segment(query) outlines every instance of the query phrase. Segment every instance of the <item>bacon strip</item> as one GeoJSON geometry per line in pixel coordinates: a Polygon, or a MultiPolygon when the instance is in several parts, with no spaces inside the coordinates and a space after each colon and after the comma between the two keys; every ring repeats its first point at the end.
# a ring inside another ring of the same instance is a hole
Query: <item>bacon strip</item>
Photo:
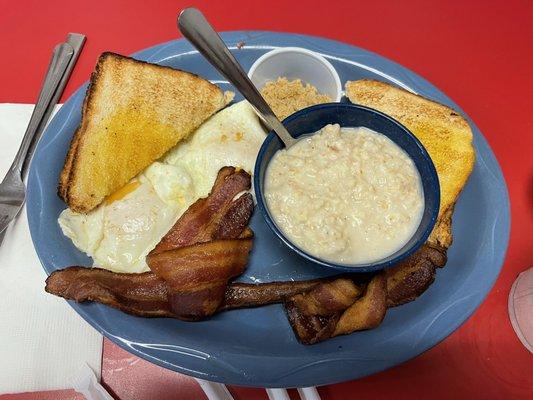
{"type": "Polygon", "coordinates": [[[308,293],[292,297],[285,304],[286,311],[293,330],[300,341],[305,344],[313,344],[338,335],[348,334],[360,330],[373,329],[381,323],[386,313],[387,308],[397,306],[413,300],[424,292],[434,280],[436,267],[442,267],[446,262],[446,250],[425,243],[417,252],[401,263],[385,272],[374,275],[370,280],[362,297],[350,302],[352,298],[346,297],[344,302],[340,301],[339,292],[333,283],[324,283],[317,286],[308,293]]]}
{"type": "MultiPolygon", "coordinates": [[[[363,283],[354,283],[354,298],[357,290],[362,294],[361,287],[367,287],[363,295],[350,304],[349,291],[343,290],[343,286],[349,287],[345,280],[324,279],[294,282],[276,282],[261,284],[231,283],[227,286],[223,300],[217,311],[246,307],[255,307],[284,301],[289,321],[299,340],[307,344],[316,343],[336,335],[345,334],[357,330],[370,329],[378,325],[385,315],[386,306],[391,307],[398,303],[410,301],[424,291],[428,285],[412,285],[414,274],[427,268],[428,260],[440,266],[445,260],[444,250],[425,245],[409,259],[374,279],[367,285],[363,283]],[[327,294],[331,290],[342,296],[327,294]],[[342,280],[342,284],[333,284],[342,280]],[[348,296],[342,297],[345,292],[348,296]]],[[[114,307],[131,314],[146,317],[169,317],[187,319],[174,313],[169,303],[166,282],[150,272],[139,274],[120,274],[97,268],[70,267],[53,273],[47,278],[45,291],[77,302],[96,301],[114,307]]],[[[360,279],[360,274],[349,278],[360,279]]]]}
{"type": "MultiPolygon", "coordinates": [[[[185,317],[176,315],[172,310],[168,297],[168,288],[166,282],[151,272],[136,274],[116,273],[98,268],[71,267],[55,271],[47,278],[45,290],[49,293],[77,302],[94,301],[119,309],[124,312],[143,317],[168,317],[189,320],[185,317]]],[[[298,293],[303,293],[320,284],[321,280],[291,282],[274,282],[262,284],[230,283],[226,289],[223,302],[219,307],[219,311],[245,307],[253,307],[282,302],[298,293]]]]}
{"type": "Polygon", "coordinates": [[[239,308],[245,308],[258,307],[263,305],[282,302],[297,294],[304,293],[321,284],[325,280],[315,279],[315,280],[279,282],[273,282],[257,284],[237,283],[231,283],[226,290],[224,301],[219,309],[221,311],[239,308]]]}
{"type": "Polygon", "coordinates": [[[367,286],[365,295],[356,301],[342,312],[333,332],[332,336],[334,336],[351,333],[355,331],[375,328],[381,323],[385,315],[387,307],[386,303],[387,293],[386,281],[383,272],[374,276],[367,286]]]}
{"type": "Polygon", "coordinates": [[[52,294],[77,302],[94,301],[119,309],[124,312],[143,317],[175,317],[167,297],[167,284],[151,272],[139,273],[115,273],[104,269],[80,267],[75,266],[55,271],[46,279],[45,291],[52,294]]]}
{"type": "Polygon", "coordinates": [[[249,230],[244,237],[233,239],[225,239],[206,242],[150,255],[147,259],[148,264],[153,272],[168,284],[168,298],[172,311],[178,318],[191,319],[199,319],[213,314],[221,306],[229,279],[242,274],[245,270],[252,244],[252,234],[249,230]]]}
{"type": "Polygon", "coordinates": [[[246,227],[253,210],[253,200],[249,192],[235,200],[235,195],[251,187],[251,178],[245,171],[225,166],[219,172],[209,196],[198,200],[185,212],[146,259],[151,271],[168,284],[168,300],[173,313],[179,318],[192,320],[204,318],[215,313],[223,301],[228,281],[244,272],[252,244],[253,232],[246,227]]]}
{"type": "Polygon", "coordinates": [[[414,300],[428,288],[434,281],[436,274],[436,268],[444,266],[447,260],[446,253],[443,249],[425,243],[417,252],[401,263],[387,270],[386,274],[387,286],[387,303],[388,307],[394,307],[414,300]]]}
{"type": "Polygon", "coordinates": [[[335,329],[342,311],[348,308],[360,297],[362,292],[358,286],[351,280],[346,278],[340,278],[330,282],[321,283],[307,293],[303,294],[299,294],[289,299],[285,304],[287,315],[290,323],[296,335],[301,342],[305,344],[313,344],[331,337],[335,329]]]}
{"type": "Polygon", "coordinates": [[[237,199],[233,200],[238,193],[250,189],[251,185],[250,175],[243,170],[237,170],[233,167],[224,167],[219,172],[210,194],[205,198],[199,199],[189,207],[151,253],[152,255],[178,248],[217,239],[237,238],[247,225],[253,210],[253,200],[251,195],[247,193],[237,199]]]}

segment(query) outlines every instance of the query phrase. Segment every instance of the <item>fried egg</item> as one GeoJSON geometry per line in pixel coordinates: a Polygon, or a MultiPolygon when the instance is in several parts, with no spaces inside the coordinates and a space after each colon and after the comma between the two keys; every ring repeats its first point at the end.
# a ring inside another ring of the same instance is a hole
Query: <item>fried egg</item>
{"type": "Polygon", "coordinates": [[[219,170],[225,166],[239,167],[252,174],[257,154],[266,134],[252,108],[245,100],[222,110],[207,121],[186,141],[180,143],[160,160],[155,162],[123,188],[107,198],[99,207],[87,214],[81,214],[68,209],[64,210],[59,217],[58,222],[64,234],[71,239],[75,246],[93,258],[94,265],[114,271],[135,273],[149,270],[145,261],[146,256],[194,201],[208,195],[219,170]]]}

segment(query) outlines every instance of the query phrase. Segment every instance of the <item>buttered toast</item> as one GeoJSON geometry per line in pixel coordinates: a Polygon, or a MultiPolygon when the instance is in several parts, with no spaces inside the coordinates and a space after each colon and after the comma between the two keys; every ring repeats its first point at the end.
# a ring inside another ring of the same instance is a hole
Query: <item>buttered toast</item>
{"type": "Polygon", "coordinates": [[[59,181],[58,194],[72,210],[85,213],[97,207],[106,197],[115,192],[180,141],[186,138],[202,123],[226,104],[224,93],[215,85],[191,73],[140,61],[112,53],[103,53],[99,58],[84,100],[81,122],[73,138],[59,181]]]}
{"type": "Polygon", "coordinates": [[[375,109],[393,117],[409,129],[421,142],[427,150],[436,168],[439,178],[441,193],[441,200],[438,221],[428,241],[447,249],[451,244],[451,217],[455,203],[460,192],[464,186],[474,166],[475,154],[472,142],[473,137],[472,132],[466,120],[451,108],[445,106],[389,84],[372,80],[360,80],[346,82],[346,94],[351,102],[375,109]]]}

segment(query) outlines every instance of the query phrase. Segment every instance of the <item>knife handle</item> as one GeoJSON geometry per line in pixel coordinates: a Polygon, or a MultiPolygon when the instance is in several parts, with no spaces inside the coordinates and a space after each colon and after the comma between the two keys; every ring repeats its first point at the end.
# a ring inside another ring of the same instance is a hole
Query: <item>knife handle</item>
{"type": "Polygon", "coordinates": [[[16,173],[22,176],[23,166],[27,160],[31,158],[33,151],[29,151],[40,124],[44,117],[55,92],[74,53],[73,47],[67,43],[63,43],[57,45],[54,49],[53,53],[38,100],[32,114],[21,144],[10,169],[10,173],[16,173]]]}

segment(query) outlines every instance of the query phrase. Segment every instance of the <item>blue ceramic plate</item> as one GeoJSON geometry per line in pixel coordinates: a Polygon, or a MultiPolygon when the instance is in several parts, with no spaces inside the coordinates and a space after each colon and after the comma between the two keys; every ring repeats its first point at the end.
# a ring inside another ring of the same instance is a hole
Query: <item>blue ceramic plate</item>
{"type": "MultiPolygon", "coordinates": [[[[131,316],[99,304],[71,304],[78,313],[99,331],[126,350],[166,368],[205,379],[239,385],[266,387],[289,387],[328,384],[361,377],[392,367],[416,356],[435,345],[459,327],[481,303],[493,285],[502,265],[508,243],[510,223],[509,201],[503,176],[491,149],[473,122],[469,121],[473,129],[477,159],[473,173],[458,202],[454,216],[453,230],[455,241],[448,254],[448,262],[445,268],[438,271],[436,282],[416,301],[388,311],[383,323],[376,329],[339,337],[311,346],[298,344],[280,305],[226,312],[202,322],[190,323],[169,319],[145,319],[131,316]]],[[[86,87],[84,85],[69,99],[52,121],[39,143],[29,174],[27,203],[29,224],[35,248],[47,273],[71,265],[91,265],[91,260],[75,248],[69,239],[63,236],[57,222],[57,217],[65,206],[56,194],[57,181],[72,136],[80,120],[80,111],[86,87]]],[[[378,79],[398,85],[460,110],[448,97],[424,79],[395,63],[362,49],[337,42],[308,36],[260,32],[230,32],[222,35],[244,67],[248,68],[260,55],[277,46],[296,46],[308,48],[324,55],[338,71],[342,81],[366,78],[378,79]],[[246,44],[241,50],[236,47],[241,40],[246,44]]],[[[323,268],[313,265],[286,248],[266,225],[260,213],[256,212],[251,223],[256,237],[249,267],[240,280],[248,282],[313,278],[324,274],[323,268]]],[[[209,64],[185,41],[179,40],[159,45],[135,54],[137,58],[194,72],[218,83],[225,89],[230,88],[209,64]]]]}

